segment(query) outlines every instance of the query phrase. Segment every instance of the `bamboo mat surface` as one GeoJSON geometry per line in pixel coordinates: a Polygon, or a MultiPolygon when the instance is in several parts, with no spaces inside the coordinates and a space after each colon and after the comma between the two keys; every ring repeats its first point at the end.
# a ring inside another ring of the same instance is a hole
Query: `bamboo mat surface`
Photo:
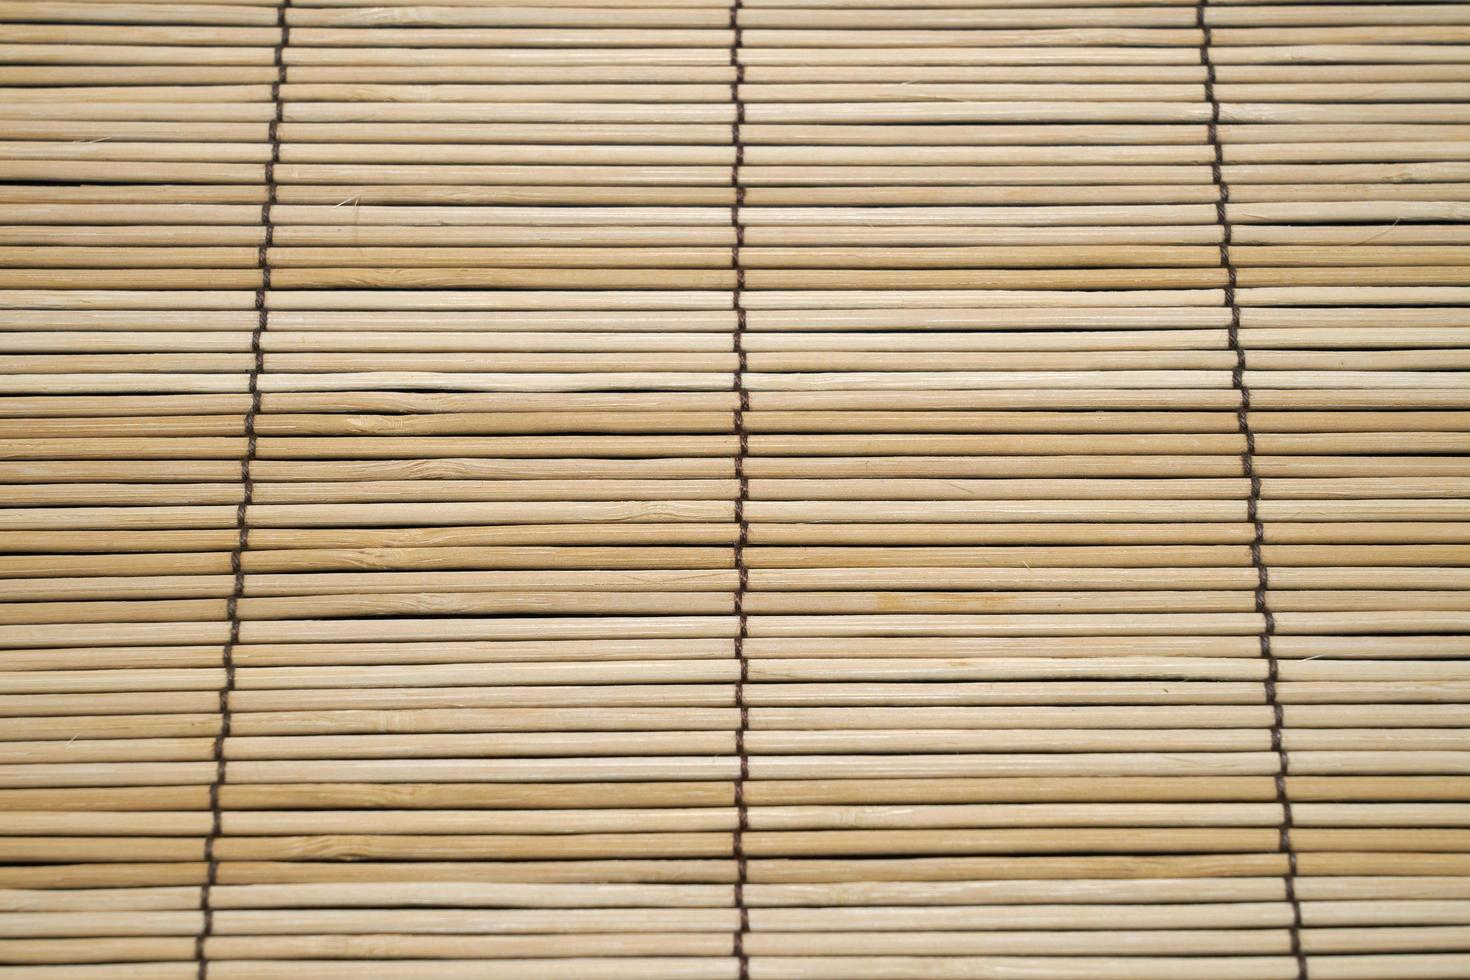
{"type": "Polygon", "coordinates": [[[95,980],[1150,978],[1312,980],[1470,977],[1470,6],[1459,3],[1263,3],[1229,0],[388,0],[2,0],[0,31],[0,977],[95,980]]]}

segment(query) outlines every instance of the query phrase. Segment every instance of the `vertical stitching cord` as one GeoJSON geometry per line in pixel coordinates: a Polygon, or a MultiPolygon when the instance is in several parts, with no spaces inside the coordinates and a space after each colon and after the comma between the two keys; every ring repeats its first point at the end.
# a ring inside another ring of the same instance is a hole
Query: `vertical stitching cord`
{"type": "Polygon", "coordinates": [[[748,359],[743,344],[747,315],[742,300],[746,277],[740,257],[745,237],[741,213],[745,197],[740,175],[744,154],[742,131],[745,113],[741,89],[744,81],[744,68],[739,56],[742,40],[740,22],[741,0],[732,0],[729,13],[729,28],[731,32],[730,65],[733,70],[730,91],[734,112],[730,136],[734,155],[729,179],[734,198],[729,213],[734,238],[730,258],[735,280],[732,292],[732,306],[737,318],[732,343],[737,360],[732,381],[738,400],[733,415],[733,426],[738,439],[738,451],[734,461],[738,490],[734,505],[734,518],[739,530],[733,556],[737,574],[737,588],[733,599],[738,628],[733,647],[739,671],[734,694],[740,717],[734,743],[740,766],[733,790],[738,822],[731,842],[737,870],[733,896],[739,919],[733,938],[733,952],[738,961],[739,980],[749,979],[749,958],[744,946],[744,938],[749,929],[749,912],[743,895],[748,873],[743,834],[750,828],[744,786],[749,776],[749,761],[744,742],[750,718],[744,694],[749,672],[743,644],[748,635],[748,619],[743,602],[749,583],[744,554],[750,533],[744,507],[749,498],[749,482],[744,469],[749,446],[744,414],[749,411],[749,395],[744,382],[748,359]]]}
{"type": "Polygon", "coordinates": [[[1297,856],[1291,840],[1293,814],[1286,783],[1290,761],[1283,743],[1284,712],[1278,696],[1279,663],[1271,647],[1276,622],[1266,599],[1270,576],[1262,555],[1265,528],[1258,513],[1262,482],[1254,467],[1255,443],[1249,419],[1251,392],[1244,378],[1246,359],[1239,335],[1241,312],[1236,295],[1238,273],[1230,255],[1232,233],[1227,211],[1231,192],[1223,174],[1223,147],[1218,132],[1221,110],[1215,91],[1216,74],[1211,55],[1212,31],[1206,22],[1207,0],[1198,0],[1196,11],[1197,26],[1201,32],[1200,61],[1205,70],[1205,96],[1211,111],[1207,135],[1213,151],[1212,179],[1218,190],[1215,213],[1223,234],[1219,248],[1221,265],[1226,271],[1225,303],[1231,312],[1227,340],[1237,359],[1232,371],[1232,385],[1241,394],[1236,420],[1245,444],[1241,457],[1242,471],[1249,481],[1247,516],[1253,527],[1250,556],[1258,577],[1253,602],[1264,623],[1258,640],[1267,671],[1264,685],[1265,701],[1272,711],[1271,746],[1279,761],[1274,780],[1276,798],[1283,814],[1279,829],[1279,850],[1287,857],[1287,870],[1283,878],[1285,896],[1291,908],[1290,950],[1297,963],[1297,980],[1308,980],[1308,963],[1301,943],[1302,911],[1296,892],[1297,856]]]}
{"type": "Polygon", "coordinates": [[[248,510],[253,500],[253,479],[250,467],[257,453],[256,419],[263,403],[258,381],[264,368],[262,336],[269,324],[267,294],[271,287],[271,271],[269,251],[273,244],[272,209],[276,202],[275,167],[280,158],[279,126],[284,115],[280,87],[285,83],[284,47],[290,42],[286,15],[290,0],[281,0],[276,12],[280,35],[272,57],[278,73],[270,88],[274,112],[267,131],[270,153],[264,169],[266,196],[260,212],[264,238],[256,253],[261,280],[253,301],[258,316],[251,334],[252,365],[248,377],[249,405],[243,420],[246,444],[241,466],[242,496],[236,512],[238,539],[229,557],[234,586],[225,606],[230,629],[221,653],[225,681],[219,692],[220,726],[213,743],[212,755],[217,769],[209,790],[211,825],[203,847],[207,874],[199,896],[203,920],[194,948],[198,980],[205,980],[210,965],[204,947],[214,928],[214,912],[211,901],[213,888],[218,881],[219,862],[214,850],[222,829],[221,788],[226,781],[227,765],[224,746],[231,733],[231,694],[235,687],[234,650],[239,641],[241,625],[237,607],[246,587],[242,556],[249,546],[248,510]]]}

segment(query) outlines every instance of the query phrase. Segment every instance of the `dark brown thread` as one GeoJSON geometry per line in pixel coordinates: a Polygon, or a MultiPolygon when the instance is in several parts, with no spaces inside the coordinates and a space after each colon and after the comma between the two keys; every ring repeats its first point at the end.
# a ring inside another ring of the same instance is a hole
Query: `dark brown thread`
{"type": "Polygon", "coordinates": [[[211,826],[204,843],[205,880],[199,897],[203,921],[194,948],[198,980],[206,980],[210,964],[204,947],[214,928],[214,911],[211,904],[212,890],[218,880],[219,863],[214,850],[222,829],[221,788],[226,781],[227,769],[224,746],[231,733],[231,694],[235,687],[236,671],[233,657],[242,629],[237,607],[246,587],[242,556],[249,546],[248,510],[253,501],[253,480],[251,466],[257,454],[256,420],[263,402],[258,380],[264,369],[262,336],[269,324],[267,294],[272,285],[269,251],[273,244],[272,210],[277,201],[275,167],[280,158],[279,126],[283,118],[282,86],[287,78],[283,52],[290,39],[286,13],[291,0],[282,0],[276,11],[280,35],[272,58],[278,74],[270,87],[274,111],[267,132],[271,152],[264,168],[266,197],[261,209],[263,240],[256,253],[261,282],[253,303],[258,316],[251,334],[252,365],[248,377],[249,404],[243,421],[246,445],[240,468],[242,495],[236,510],[237,541],[229,556],[233,582],[232,591],[225,604],[229,630],[221,655],[225,678],[219,693],[220,726],[211,748],[216,770],[209,791],[211,826]]]}
{"type": "Polygon", "coordinates": [[[1201,34],[1200,61],[1205,70],[1204,94],[1211,110],[1206,132],[1213,151],[1211,175],[1218,192],[1215,209],[1222,236],[1219,248],[1220,262],[1228,277],[1223,297],[1230,314],[1228,341],[1237,358],[1231,374],[1233,387],[1241,394],[1236,420],[1245,445],[1241,456],[1242,471],[1250,483],[1246,514],[1254,530],[1249,550],[1257,576],[1253,605],[1264,621],[1259,637],[1261,655],[1266,664],[1265,699],[1273,714],[1270,735],[1271,750],[1278,756],[1278,768],[1274,778],[1275,795],[1282,812],[1278,846],[1287,859],[1287,872],[1283,877],[1285,896],[1291,908],[1290,950],[1297,963],[1297,980],[1308,980],[1308,962],[1301,943],[1302,915],[1296,892],[1297,856],[1292,843],[1293,814],[1286,783],[1290,762],[1283,740],[1284,711],[1278,697],[1279,664],[1270,642],[1276,627],[1274,616],[1268,604],[1269,573],[1263,558],[1264,527],[1258,513],[1262,482],[1254,467],[1255,441],[1249,418],[1252,397],[1244,376],[1247,361],[1239,336],[1241,313],[1237,298],[1237,271],[1230,254],[1232,232],[1228,214],[1230,187],[1223,173],[1223,146],[1218,135],[1221,107],[1215,92],[1216,72],[1211,57],[1212,30],[1206,23],[1207,0],[1197,0],[1196,22],[1201,34]]]}
{"type": "Polygon", "coordinates": [[[733,515],[739,531],[733,555],[738,584],[733,599],[738,628],[733,647],[739,670],[734,695],[740,718],[735,735],[735,749],[740,765],[733,791],[738,820],[731,844],[737,869],[733,897],[739,920],[733,936],[733,954],[738,959],[739,980],[749,980],[750,966],[743,939],[749,930],[749,913],[743,893],[749,875],[743,837],[750,827],[744,787],[749,775],[749,761],[744,740],[749,727],[749,712],[744,695],[749,672],[743,644],[748,635],[748,618],[743,604],[749,578],[744,556],[750,533],[744,510],[749,497],[749,481],[744,468],[750,445],[744,417],[749,410],[749,395],[744,382],[748,358],[743,343],[748,317],[742,299],[746,283],[741,257],[745,233],[741,213],[746,194],[740,179],[745,155],[742,136],[745,112],[741,88],[744,82],[744,67],[739,58],[743,32],[740,23],[741,0],[731,0],[728,25],[732,35],[728,61],[733,72],[729,90],[734,112],[730,133],[734,156],[729,177],[733,198],[729,216],[733,234],[730,261],[734,276],[731,305],[737,317],[732,342],[737,361],[732,380],[738,401],[732,417],[738,444],[734,465],[738,488],[733,515]]]}

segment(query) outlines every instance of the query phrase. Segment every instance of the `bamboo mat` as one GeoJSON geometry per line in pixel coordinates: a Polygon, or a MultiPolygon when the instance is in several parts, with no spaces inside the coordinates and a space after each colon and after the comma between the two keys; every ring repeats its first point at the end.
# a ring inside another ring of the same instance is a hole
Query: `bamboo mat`
{"type": "Polygon", "coordinates": [[[251,978],[1340,978],[1470,977],[1470,5],[1138,0],[430,0],[431,6],[339,0],[0,1],[0,803],[0,978],[251,978]]]}

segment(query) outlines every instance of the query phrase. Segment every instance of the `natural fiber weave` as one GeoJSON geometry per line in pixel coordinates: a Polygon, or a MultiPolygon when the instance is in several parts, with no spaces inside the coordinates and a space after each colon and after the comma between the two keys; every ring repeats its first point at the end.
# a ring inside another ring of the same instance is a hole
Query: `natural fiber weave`
{"type": "Polygon", "coordinates": [[[0,882],[0,978],[720,978],[1395,978],[1470,977],[1470,4],[1149,0],[444,0],[364,6],[356,0],[0,1],[0,882]]]}

